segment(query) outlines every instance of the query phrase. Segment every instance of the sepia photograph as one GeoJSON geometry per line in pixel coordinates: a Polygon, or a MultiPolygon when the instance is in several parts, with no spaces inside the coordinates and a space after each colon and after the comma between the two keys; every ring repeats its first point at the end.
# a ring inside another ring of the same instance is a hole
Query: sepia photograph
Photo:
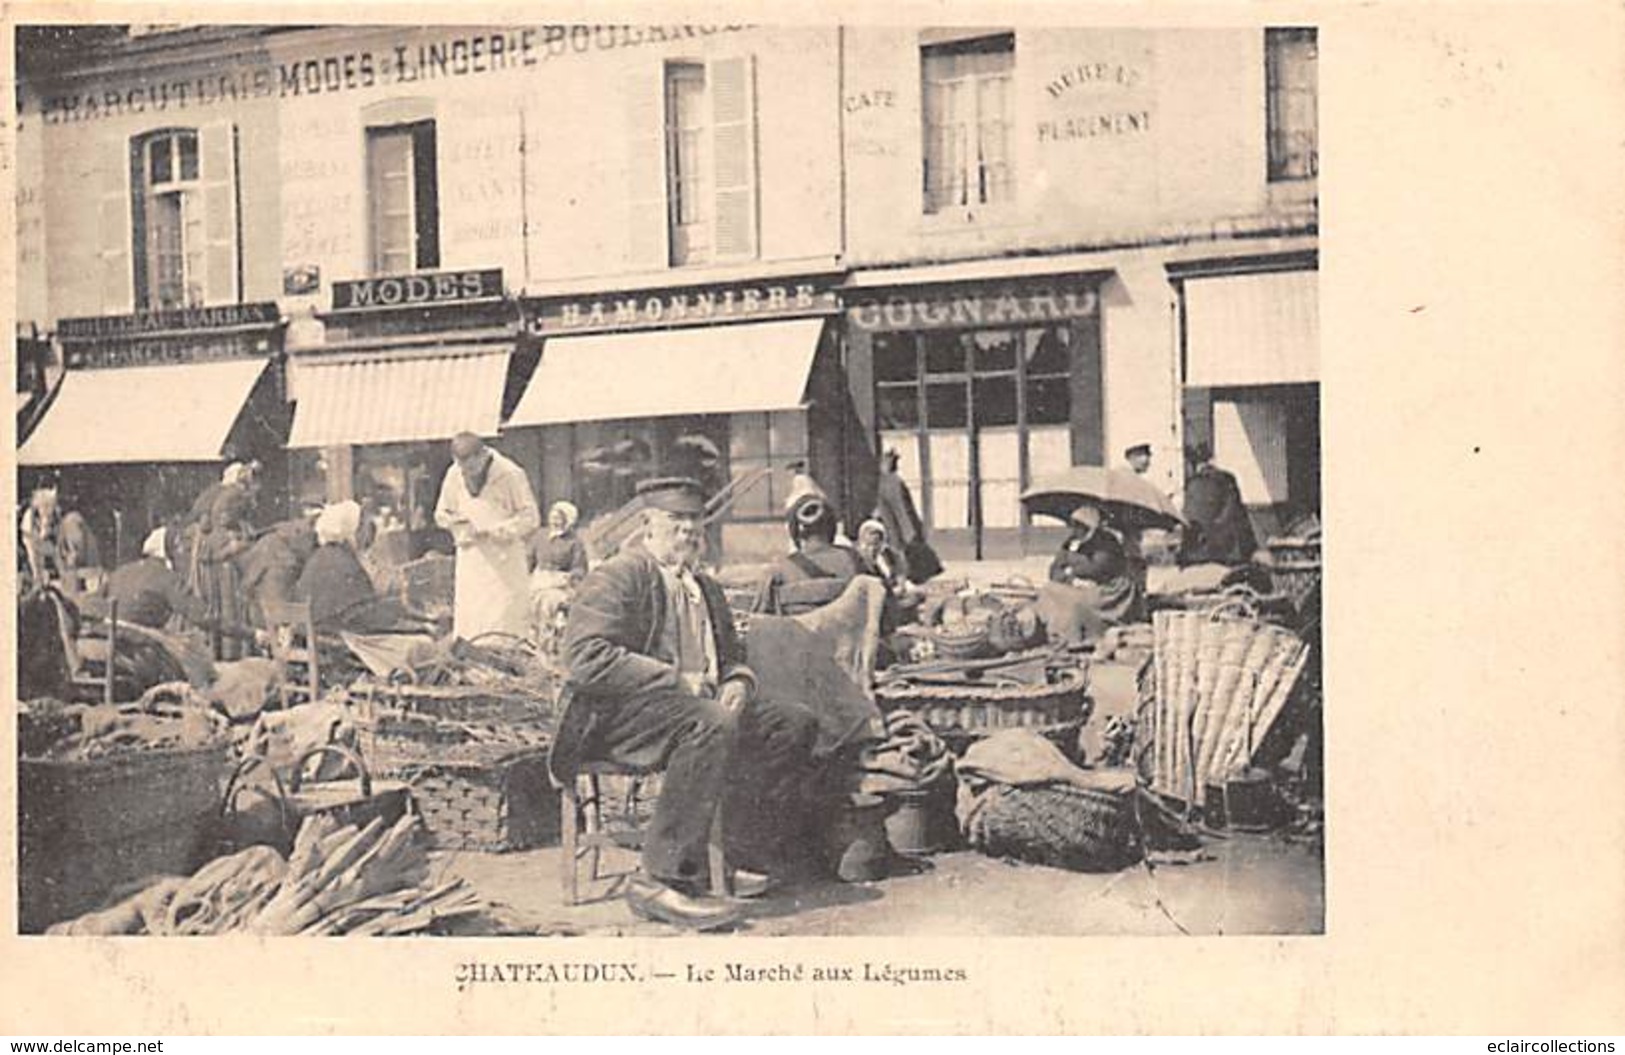
{"type": "Polygon", "coordinates": [[[1043,938],[1313,936],[1327,933],[1320,348],[1319,31],[1312,21],[1246,26],[841,24],[26,24],[15,26],[17,931],[47,938],[129,935],[1043,938]]]}

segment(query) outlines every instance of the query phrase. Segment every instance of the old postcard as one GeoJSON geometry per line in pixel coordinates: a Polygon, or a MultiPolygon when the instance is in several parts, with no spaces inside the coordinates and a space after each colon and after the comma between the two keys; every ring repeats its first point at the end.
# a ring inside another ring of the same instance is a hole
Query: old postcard
{"type": "Polygon", "coordinates": [[[4,723],[6,919],[1,1028],[14,1033],[449,1032],[1617,1032],[1625,1028],[1625,879],[1620,870],[1620,555],[1605,540],[1620,462],[1625,24],[1610,5],[1083,5],[509,7],[15,6],[7,14],[17,101],[8,134],[14,345],[15,719],[4,723]]]}

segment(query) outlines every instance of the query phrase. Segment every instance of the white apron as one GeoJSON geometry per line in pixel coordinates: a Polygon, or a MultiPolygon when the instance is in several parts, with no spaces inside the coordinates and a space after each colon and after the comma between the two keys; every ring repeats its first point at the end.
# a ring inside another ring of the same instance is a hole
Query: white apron
{"type": "Polygon", "coordinates": [[[539,517],[524,471],[498,454],[485,487],[477,497],[469,494],[455,465],[447,474],[436,519],[451,530],[457,544],[454,610],[454,634],[466,641],[487,633],[500,632],[528,639],[531,635],[526,539],[539,525],[539,517]],[[460,517],[477,535],[448,524],[446,515],[460,517]]]}

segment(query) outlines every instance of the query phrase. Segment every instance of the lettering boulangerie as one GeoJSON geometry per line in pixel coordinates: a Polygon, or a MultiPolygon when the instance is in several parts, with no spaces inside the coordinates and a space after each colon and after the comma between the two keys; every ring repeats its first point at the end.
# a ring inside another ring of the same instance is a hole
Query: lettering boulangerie
{"type": "Polygon", "coordinates": [[[613,25],[548,25],[505,29],[269,63],[244,61],[243,68],[198,76],[46,96],[41,111],[46,124],[86,121],[133,114],[162,113],[254,99],[282,99],[417,84],[428,81],[532,68],[550,61],[597,52],[681,42],[747,29],[746,24],[653,26],[613,25]]]}

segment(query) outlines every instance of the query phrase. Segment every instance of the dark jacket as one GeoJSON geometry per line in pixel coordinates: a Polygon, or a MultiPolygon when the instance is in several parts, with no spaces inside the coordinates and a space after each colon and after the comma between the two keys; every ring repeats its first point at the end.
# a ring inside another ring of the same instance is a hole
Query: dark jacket
{"type": "Polygon", "coordinates": [[[242,589],[246,598],[251,599],[250,611],[257,609],[260,601],[285,602],[291,600],[303,568],[317,546],[312,520],[305,518],[281,523],[255,542],[239,560],[242,589]]]}
{"type": "Polygon", "coordinates": [[[1105,585],[1123,577],[1127,569],[1127,563],[1123,547],[1116,537],[1104,529],[1097,529],[1086,538],[1080,538],[1075,534],[1067,539],[1051,564],[1049,578],[1056,582],[1070,582],[1076,579],[1105,585]]]}
{"type": "MultiPolygon", "coordinates": [[[[549,759],[549,773],[559,785],[573,778],[591,740],[599,708],[643,694],[681,691],[676,668],[656,657],[667,611],[666,589],[657,562],[640,548],[624,549],[592,570],[581,583],[571,607],[563,648],[569,676],[562,701],[564,708],[549,759]]],[[[755,685],[755,676],[746,665],[744,647],[734,630],[731,611],[721,587],[706,575],[695,573],[707,605],[716,647],[720,682],[741,678],[755,685]]]]}
{"type": "MultiPolygon", "coordinates": [[[[624,697],[646,693],[679,690],[676,668],[656,657],[668,604],[658,563],[644,552],[622,552],[599,566],[584,579],[571,606],[564,647],[570,680],[575,690],[592,697],[624,697]]],[[[734,629],[731,611],[721,587],[706,575],[695,573],[706,601],[715,639],[720,682],[742,677],[754,683],[754,676],[745,664],[745,651],[734,629]]]]}
{"type": "Polygon", "coordinates": [[[794,615],[815,609],[836,599],[853,579],[866,571],[863,559],[854,549],[844,546],[833,544],[818,548],[807,548],[777,559],[758,590],[754,610],[759,613],[794,615]]]}
{"type": "Polygon", "coordinates": [[[1180,554],[1180,564],[1213,563],[1235,565],[1246,563],[1257,548],[1257,542],[1235,478],[1231,473],[1207,465],[1191,475],[1185,486],[1183,510],[1187,522],[1180,554]]]}
{"type": "Polygon", "coordinates": [[[200,626],[214,625],[204,602],[188,590],[180,577],[158,558],[148,557],[122,565],[110,574],[106,590],[108,599],[117,603],[119,620],[154,629],[162,629],[174,614],[179,614],[190,623],[200,626]]]}
{"type": "Polygon", "coordinates": [[[544,530],[535,534],[529,545],[530,567],[532,571],[545,570],[569,573],[573,579],[579,579],[587,573],[588,567],[586,548],[580,538],[572,532],[561,536],[554,536],[544,530]]]}
{"type": "Polygon", "coordinates": [[[320,545],[306,562],[294,590],[294,599],[310,602],[312,619],[319,628],[330,629],[352,623],[356,615],[373,604],[377,598],[375,587],[351,547],[343,543],[320,545]]]}

